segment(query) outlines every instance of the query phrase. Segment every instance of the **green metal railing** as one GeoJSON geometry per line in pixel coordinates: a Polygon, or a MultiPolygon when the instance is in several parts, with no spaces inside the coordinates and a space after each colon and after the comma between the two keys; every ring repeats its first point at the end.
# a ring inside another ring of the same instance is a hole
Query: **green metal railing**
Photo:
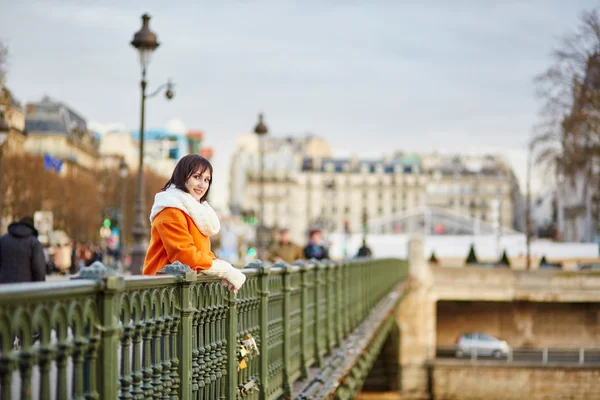
{"type": "Polygon", "coordinates": [[[290,265],[280,262],[270,267],[258,262],[251,263],[243,270],[248,279],[238,296],[234,296],[218,282],[207,279],[186,268],[164,270],[174,275],[151,277],[106,276],[107,269],[95,268],[99,279],[83,279],[61,282],[23,284],[0,286],[0,400],[6,400],[15,395],[22,399],[165,399],[273,399],[293,397],[293,382],[309,378],[309,368],[321,366],[324,358],[343,342],[387,293],[406,277],[408,264],[400,259],[342,261],[300,262],[290,265]],[[238,370],[238,346],[248,333],[255,338],[261,354],[248,360],[246,368],[238,370]],[[21,342],[15,347],[15,337],[21,342]]]}

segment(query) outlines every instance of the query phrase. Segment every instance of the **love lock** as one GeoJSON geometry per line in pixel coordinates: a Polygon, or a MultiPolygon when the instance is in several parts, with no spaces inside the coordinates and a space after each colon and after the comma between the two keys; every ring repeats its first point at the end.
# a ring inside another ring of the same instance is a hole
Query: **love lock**
{"type": "Polygon", "coordinates": [[[255,378],[251,378],[247,383],[238,387],[238,391],[240,395],[244,395],[248,394],[252,392],[259,392],[259,388],[258,385],[254,379],[255,378]]]}
{"type": "Polygon", "coordinates": [[[261,354],[260,353],[257,344],[255,340],[251,334],[246,334],[243,339],[242,343],[249,352],[251,357],[257,356],[261,354]]]}
{"type": "Polygon", "coordinates": [[[238,346],[237,356],[238,360],[238,371],[246,368],[247,364],[246,359],[249,354],[249,352],[246,347],[245,345],[240,343],[238,346]]]}

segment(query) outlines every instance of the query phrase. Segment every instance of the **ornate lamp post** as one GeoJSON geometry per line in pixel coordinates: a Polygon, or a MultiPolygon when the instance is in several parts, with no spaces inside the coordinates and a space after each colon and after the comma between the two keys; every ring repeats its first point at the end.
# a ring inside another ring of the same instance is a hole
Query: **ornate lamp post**
{"type": "Polygon", "coordinates": [[[526,190],[526,270],[532,270],[531,259],[531,242],[533,233],[532,230],[531,205],[531,183],[532,153],[534,149],[534,143],[532,140],[528,145],[527,161],[526,190]]]}
{"type": "Polygon", "coordinates": [[[127,164],[123,158],[121,158],[119,166],[119,171],[121,179],[121,192],[119,220],[120,237],[119,239],[120,247],[121,261],[123,265],[123,269],[125,270],[126,258],[128,254],[127,252],[125,230],[125,218],[126,198],[127,184],[126,179],[129,172],[127,164]]]}
{"type": "Polygon", "coordinates": [[[143,264],[147,248],[147,224],[145,214],[143,167],[144,145],[145,99],[155,96],[165,87],[167,88],[165,95],[169,100],[173,98],[174,94],[172,89],[173,85],[170,81],[160,86],[156,91],[149,95],[146,95],[146,72],[152,55],[154,51],[159,45],[156,34],[151,31],[149,27],[150,16],[147,13],[142,16],[142,26],[140,30],[134,34],[134,37],[130,44],[138,50],[140,62],[142,69],[141,92],[140,140],[137,197],[135,207],[135,221],[132,230],[134,241],[132,251],[131,274],[141,274],[143,264]]]}
{"type": "Polygon", "coordinates": [[[264,256],[264,228],[265,230],[264,221],[264,141],[263,137],[268,133],[268,129],[263,120],[263,114],[260,112],[258,124],[255,126],[254,133],[258,136],[259,154],[259,216],[256,235],[258,251],[258,259],[262,260],[264,256]]]}
{"type": "Polygon", "coordinates": [[[0,233],[2,233],[3,223],[3,200],[4,202],[3,193],[3,171],[2,166],[3,162],[2,158],[3,154],[3,148],[6,141],[8,137],[9,126],[4,117],[4,112],[0,109],[0,233]]]}

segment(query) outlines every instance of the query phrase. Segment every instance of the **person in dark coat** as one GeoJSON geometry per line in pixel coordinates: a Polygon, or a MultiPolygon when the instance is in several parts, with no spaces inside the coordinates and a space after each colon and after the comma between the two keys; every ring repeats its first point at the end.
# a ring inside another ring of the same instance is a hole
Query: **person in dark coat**
{"type": "Polygon", "coordinates": [[[46,276],[46,264],[42,246],[37,238],[38,232],[34,226],[33,218],[29,217],[24,217],[20,221],[11,223],[8,228],[8,233],[0,237],[0,284],[40,281],[44,281],[46,276]]]}
{"type": "Polygon", "coordinates": [[[306,259],[312,259],[321,260],[329,258],[328,249],[322,243],[322,235],[321,231],[317,229],[312,229],[309,234],[309,243],[305,246],[304,251],[304,255],[306,259]]]}
{"type": "Polygon", "coordinates": [[[372,257],[372,253],[371,249],[367,246],[366,239],[363,239],[362,244],[362,245],[359,249],[357,254],[356,257],[372,257]]]}

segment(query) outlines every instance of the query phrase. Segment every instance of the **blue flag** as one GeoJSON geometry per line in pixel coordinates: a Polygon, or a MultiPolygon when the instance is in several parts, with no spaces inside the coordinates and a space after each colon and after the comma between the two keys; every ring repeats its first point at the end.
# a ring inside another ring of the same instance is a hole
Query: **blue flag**
{"type": "Polygon", "coordinates": [[[63,161],[57,158],[51,157],[48,153],[44,153],[44,168],[47,170],[53,170],[58,173],[60,173],[63,163],[63,161]]]}

